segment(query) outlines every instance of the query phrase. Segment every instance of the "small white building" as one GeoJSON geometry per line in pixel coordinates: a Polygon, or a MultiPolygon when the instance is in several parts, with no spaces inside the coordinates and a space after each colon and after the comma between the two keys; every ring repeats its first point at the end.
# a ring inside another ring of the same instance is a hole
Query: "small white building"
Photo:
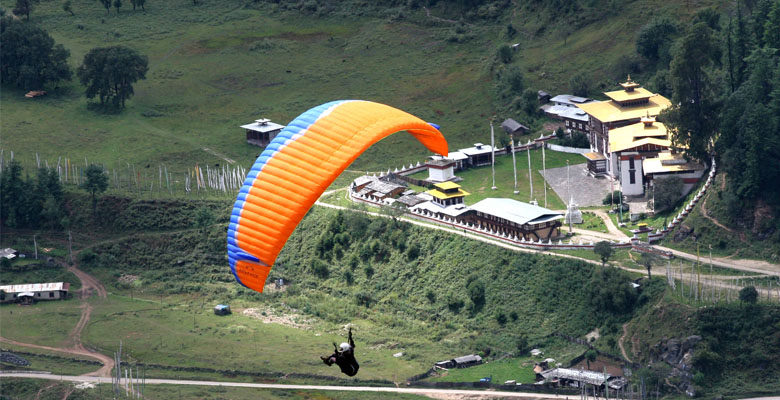
{"type": "Polygon", "coordinates": [[[67,299],[69,288],[69,282],[58,282],[54,283],[42,283],[28,284],[6,285],[0,285],[0,291],[5,292],[5,298],[2,302],[18,302],[29,303],[40,300],[54,300],[67,299]]]}
{"type": "Polygon", "coordinates": [[[455,178],[454,169],[456,162],[455,160],[444,158],[437,159],[426,161],[426,165],[428,168],[429,176],[427,180],[431,182],[444,182],[449,181],[455,178]]]}
{"type": "Polygon", "coordinates": [[[271,122],[269,119],[262,118],[264,119],[257,119],[252,123],[240,126],[247,131],[246,132],[247,143],[258,146],[263,147],[267,146],[281,131],[285,126],[271,122]]]}

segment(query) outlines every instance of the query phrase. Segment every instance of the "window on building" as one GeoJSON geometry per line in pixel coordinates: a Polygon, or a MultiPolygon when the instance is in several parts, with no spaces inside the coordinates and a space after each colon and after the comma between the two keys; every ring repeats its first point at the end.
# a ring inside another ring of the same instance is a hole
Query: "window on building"
{"type": "Polygon", "coordinates": [[[629,178],[630,184],[635,184],[635,170],[630,170],[629,173],[629,178]]]}
{"type": "Polygon", "coordinates": [[[629,168],[633,170],[634,168],[635,170],[635,163],[633,158],[630,158],[629,161],[629,168]]]}
{"type": "Polygon", "coordinates": [[[568,127],[569,127],[569,121],[565,121],[565,126],[568,127]]]}
{"type": "Polygon", "coordinates": [[[54,293],[53,292],[49,292],[49,297],[52,298],[54,297],[54,293]]]}

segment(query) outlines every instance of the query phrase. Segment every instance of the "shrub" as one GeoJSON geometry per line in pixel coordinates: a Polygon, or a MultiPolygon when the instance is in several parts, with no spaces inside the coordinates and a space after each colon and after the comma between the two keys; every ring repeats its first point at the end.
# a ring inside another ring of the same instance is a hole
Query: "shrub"
{"type": "Polygon", "coordinates": [[[606,195],[604,199],[602,200],[602,204],[606,205],[613,204],[619,204],[622,195],[622,191],[616,190],[615,191],[611,193],[606,195]]]}
{"type": "Polygon", "coordinates": [[[507,317],[505,313],[501,310],[497,311],[495,316],[496,320],[501,326],[505,325],[507,321],[507,317]]]}

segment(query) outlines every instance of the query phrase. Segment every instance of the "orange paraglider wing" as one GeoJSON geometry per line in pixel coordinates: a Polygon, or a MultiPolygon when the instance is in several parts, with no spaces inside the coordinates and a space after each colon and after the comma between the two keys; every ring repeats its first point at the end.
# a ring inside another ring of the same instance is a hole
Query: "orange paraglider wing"
{"type": "Polygon", "coordinates": [[[436,127],[410,114],[383,104],[365,101],[344,100],[327,103],[311,109],[297,117],[275,137],[258,158],[248,174],[235,202],[228,231],[227,247],[231,270],[239,283],[261,293],[273,263],[290,235],[314,203],[339,174],[370,146],[385,137],[402,130],[408,131],[432,152],[448,155],[448,147],[445,139],[436,127]]]}

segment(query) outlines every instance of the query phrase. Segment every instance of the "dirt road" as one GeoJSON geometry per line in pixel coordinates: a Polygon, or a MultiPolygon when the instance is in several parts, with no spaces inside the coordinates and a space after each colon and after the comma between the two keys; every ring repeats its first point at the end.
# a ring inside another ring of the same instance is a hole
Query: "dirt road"
{"type": "Polygon", "coordinates": [[[107,298],[107,292],[104,286],[96,279],[90,275],[80,270],[76,264],[69,266],[63,262],[62,266],[77,276],[81,282],[81,288],[77,292],[78,297],[81,301],[81,306],[82,312],[78,322],[71,331],[68,336],[69,347],[51,347],[19,342],[5,338],[0,337],[0,342],[8,343],[24,347],[41,349],[69,354],[89,357],[100,361],[103,365],[100,369],[84,375],[91,376],[110,377],[114,364],[114,360],[110,357],[88,348],[83,345],[81,338],[83,330],[89,322],[93,308],[87,300],[95,293],[101,298],[107,298]]]}

